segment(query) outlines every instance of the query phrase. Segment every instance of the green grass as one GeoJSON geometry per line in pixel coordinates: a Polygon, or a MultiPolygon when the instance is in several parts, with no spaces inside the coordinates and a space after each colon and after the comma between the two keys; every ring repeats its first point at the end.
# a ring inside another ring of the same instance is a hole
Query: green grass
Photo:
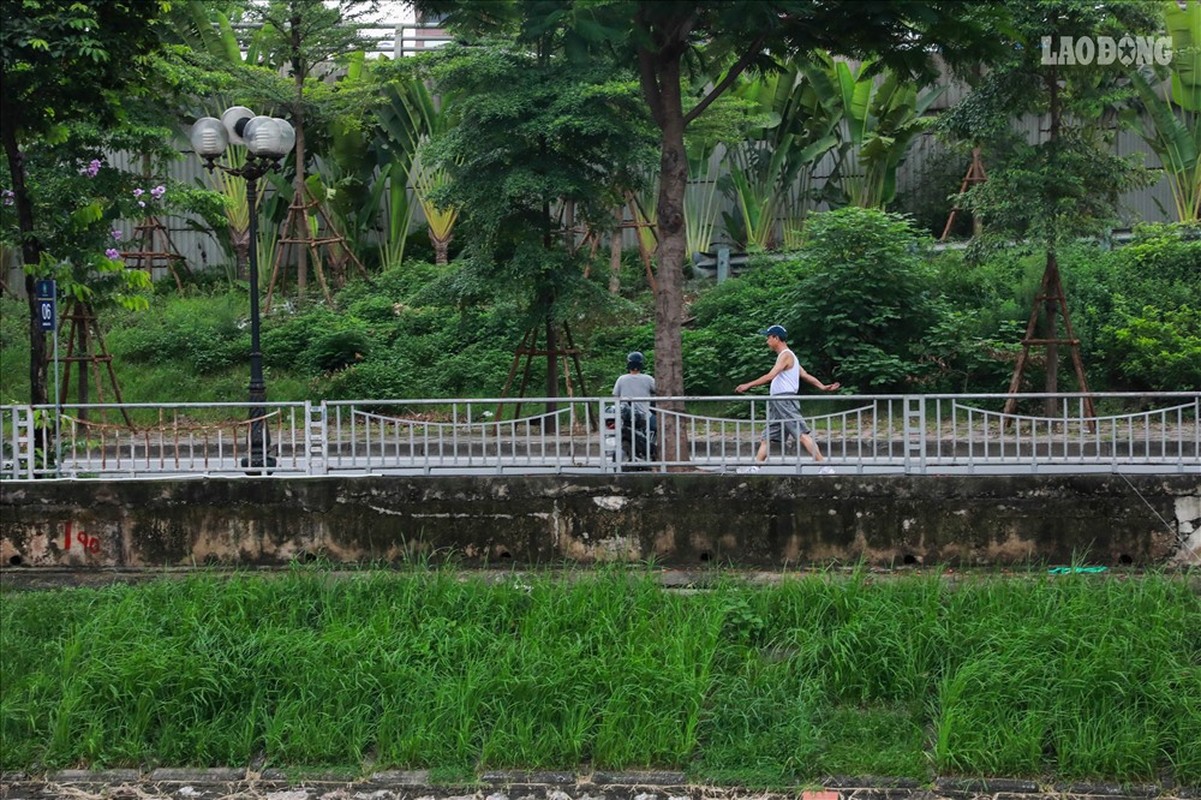
{"type": "Polygon", "coordinates": [[[491,582],[443,571],[368,571],[344,577],[309,566],[276,576],[201,576],[132,586],[0,594],[0,769],[18,770],[71,766],[244,765],[259,757],[279,767],[432,768],[457,776],[494,768],[675,768],[703,780],[791,786],[832,774],[931,778],[937,775],[1020,776],[1127,781],[1201,782],[1201,600],[1183,581],[1155,575],[1129,580],[1091,576],[1010,579],[983,577],[950,585],[936,577],[905,577],[876,583],[866,574],[808,576],[764,588],[724,579],[712,590],[687,594],[660,589],[651,572],[621,570],[561,578],[528,574],[491,582]]]}

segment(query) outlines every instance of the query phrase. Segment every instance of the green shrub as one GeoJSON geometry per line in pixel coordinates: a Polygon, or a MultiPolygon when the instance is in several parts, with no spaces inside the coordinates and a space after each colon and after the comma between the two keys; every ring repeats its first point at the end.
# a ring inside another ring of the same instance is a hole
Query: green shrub
{"type": "Polygon", "coordinates": [[[1005,321],[992,328],[990,333],[985,333],[986,326],[981,324],[981,318],[986,312],[981,308],[949,309],[927,334],[924,340],[928,352],[923,358],[930,368],[924,375],[920,390],[930,392],[1005,392],[1011,378],[1024,329],[1017,321],[1005,321]]]}
{"type": "Polygon", "coordinates": [[[423,397],[427,395],[421,373],[413,370],[411,363],[395,358],[386,358],[354,364],[332,376],[327,389],[327,398],[333,400],[387,400],[406,397],[423,397]]]}
{"type": "Polygon", "coordinates": [[[832,375],[858,391],[892,391],[909,389],[908,382],[922,371],[916,359],[923,352],[922,339],[942,315],[935,272],[923,255],[928,243],[904,217],[859,208],[848,208],[812,216],[807,226],[808,240],[803,254],[812,266],[793,292],[795,343],[816,357],[806,368],[828,381],[832,375]]]}
{"type": "Polygon", "coordinates": [[[1138,225],[1132,243],[1106,252],[1097,247],[1078,246],[1068,251],[1068,259],[1061,262],[1074,331],[1082,343],[1082,353],[1093,390],[1186,389],[1197,386],[1196,371],[1190,368],[1192,321],[1201,305],[1201,230],[1196,225],[1138,225]]]}
{"type": "Polygon", "coordinates": [[[983,329],[994,329],[1003,321],[1026,321],[1045,266],[1045,253],[1036,253],[1027,247],[1017,246],[989,252],[985,259],[965,254],[961,251],[944,251],[933,256],[931,262],[937,272],[937,282],[942,293],[960,309],[969,308],[979,311],[978,319],[983,329]]]}
{"type": "Polygon", "coordinates": [[[150,310],[137,314],[123,312],[116,317],[117,322],[105,338],[114,356],[140,363],[161,365],[183,360],[194,373],[210,374],[247,360],[250,348],[248,322],[243,315],[247,309],[245,299],[237,292],[222,295],[178,298],[161,296],[150,310]]]}
{"type": "Polygon", "coordinates": [[[371,281],[358,280],[348,283],[338,295],[337,301],[340,306],[348,309],[357,302],[367,298],[383,298],[390,303],[403,302],[444,272],[447,268],[440,268],[430,263],[414,260],[406,260],[403,264],[389,268],[372,277],[371,281]]]}
{"type": "Polygon", "coordinates": [[[263,332],[264,363],[283,369],[299,369],[315,375],[336,371],[350,364],[365,359],[378,342],[386,341],[388,337],[375,335],[362,320],[354,316],[336,313],[325,307],[319,307],[281,321],[274,321],[263,332]]]}
{"type": "Polygon", "coordinates": [[[1146,306],[1136,313],[1120,312],[1117,322],[1104,328],[1111,358],[1116,362],[1118,371],[1129,381],[1132,388],[1160,391],[1195,391],[1201,389],[1201,310],[1185,305],[1175,309],[1163,309],[1146,306]]]}
{"type": "Polygon", "coordinates": [[[1133,272],[1167,283],[1183,282],[1196,291],[1201,291],[1201,224],[1172,223],[1168,224],[1143,224],[1135,227],[1133,241],[1118,251],[1123,261],[1130,264],[1133,272]]]}
{"type": "Polygon", "coordinates": [[[0,298],[0,375],[4,375],[0,387],[0,402],[6,403],[15,402],[28,403],[30,398],[29,375],[29,308],[25,301],[5,295],[0,298]]]}
{"type": "Polygon", "coordinates": [[[335,372],[358,362],[365,360],[371,349],[371,340],[366,328],[356,326],[318,332],[314,337],[304,355],[305,360],[314,369],[321,372],[335,372]]]}
{"type": "Polygon", "coordinates": [[[350,315],[366,322],[393,322],[399,314],[399,304],[392,301],[387,297],[376,295],[372,295],[353,302],[347,307],[350,315]]]}
{"type": "Polygon", "coordinates": [[[265,323],[262,333],[262,345],[264,361],[268,365],[283,368],[293,368],[300,367],[307,370],[308,365],[305,361],[305,355],[316,335],[335,326],[338,322],[339,318],[327,309],[323,307],[310,310],[304,314],[283,318],[276,318],[265,323]]]}

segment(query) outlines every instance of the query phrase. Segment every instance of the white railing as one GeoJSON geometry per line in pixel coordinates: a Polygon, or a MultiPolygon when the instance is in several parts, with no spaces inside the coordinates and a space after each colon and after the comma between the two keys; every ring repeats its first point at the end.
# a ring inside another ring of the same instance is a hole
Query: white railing
{"type": "MultiPolygon", "coordinates": [[[[638,450],[623,434],[630,433],[613,398],[429,399],[263,403],[261,420],[246,420],[246,404],[99,404],[62,406],[56,421],[54,407],[0,406],[0,478],[8,480],[211,476],[234,477],[259,476],[600,473],[683,468],[730,473],[751,465],[766,424],[766,396],[657,398],[658,447],[638,450]]],[[[1126,471],[1201,474],[1201,394],[1179,392],[1151,394],[1091,394],[1098,414],[1086,415],[1085,395],[1019,394],[1016,413],[1002,413],[1008,394],[803,396],[801,407],[815,439],[837,474],[960,474],[1126,471]],[[1047,399],[1053,400],[1055,414],[1046,414],[1047,399]]],[[[794,443],[784,450],[774,445],[763,470],[770,473],[815,474],[819,464],[794,443]]],[[[642,418],[639,434],[649,434],[649,420],[642,418]]]]}

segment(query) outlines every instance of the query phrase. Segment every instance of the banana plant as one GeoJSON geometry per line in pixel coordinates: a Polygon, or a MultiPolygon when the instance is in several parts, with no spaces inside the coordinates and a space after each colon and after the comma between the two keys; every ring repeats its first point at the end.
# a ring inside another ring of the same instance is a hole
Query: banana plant
{"type": "MultiPolygon", "coordinates": [[[[245,278],[249,255],[249,213],[246,182],[221,170],[204,171],[203,177],[199,179],[205,187],[220,194],[223,200],[228,234],[228,245],[234,258],[237,275],[245,278]]],[[[230,167],[240,169],[246,162],[246,149],[242,146],[231,146],[227,151],[225,159],[230,167]]]]}
{"type": "MultiPolygon", "coordinates": [[[[228,240],[217,239],[223,246],[227,246],[236,266],[237,276],[246,278],[249,258],[249,213],[245,181],[218,170],[207,171],[198,180],[199,184],[222,195],[228,231],[228,240]]],[[[263,36],[261,31],[253,35],[245,44],[245,54],[228,17],[221,10],[209,10],[208,25],[198,16],[196,20],[196,35],[187,40],[195,47],[204,51],[230,68],[239,68],[245,65],[258,63],[261,53],[263,36]]],[[[218,96],[205,101],[201,115],[220,117],[224,109],[236,104],[229,97],[218,96]]],[[[230,167],[237,168],[244,166],[247,154],[245,147],[231,145],[226,153],[225,160],[230,167]]],[[[195,3],[187,6],[195,14],[201,13],[195,3]]]]}
{"type": "MultiPolygon", "coordinates": [[[[381,183],[387,179],[379,173],[391,163],[391,151],[380,146],[378,131],[371,125],[379,117],[369,111],[352,114],[340,114],[328,122],[329,144],[315,160],[315,174],[306,175],[305,185],[309,196],[320,201],[320,207],[326,214],[335,234],[345,240],[336,246],[332,243],[326,250],[335,283],[341,283],[345,278],[346,253],[338,253],[343,246],[349,254],[360,254],[375,243],[381,206],[381,183]]],[[[365,51],[360,50],[340,58],[345,70],[339,82],[339,90],[348,97],[360,97],[369,93],[374,95],[381,83],[367,60],[365,51]]],[[[318,215],[306,214],[310,232],[320,227],[318,215]]],[[[313,259],[319,258],[321,251],[314,248],[313,259]]],[[[315,273],[320,281],[323,272],[319,268],[315,273]]]]}
{"type": "Polygon", "coordinates": [[[823,104],[829,104],[841,118],[838,128],[838,161],[830,177],[831,199],[834,203],[869,208],[882,208],[896,196],[896,173],[914,138],[931,124],[932,119],[924,114],[944,90],[945,86],[919,93],[917,84],[901,79],[896,73],[885,70],[880,77],[874,61],[866,61],[855,67],[844,61],[836,61],[825,51],[817,51],[802,70],[823,104]]]}
{"type": "Polygon", "coordinates": [[[713,239],[713,235],[718,221],[721,203],[721,197],[718,191],[719,177],[722,159],[719,153],[710,150],[695,157],[689,156],[689,184],[684,200],[684,208],[688,254],[706,251],[713,239]]]}
{"type": "Polygon", "coordinates": [[[415,206],[411,199],[407,183],[408,169],[399,161],[390,161],[379,166],[373,188],[374,205],[381,211],[386,224],[377,242],[381,268],[386,269],[400,265],[403,261],[405,246],[411,226],[415,206]]]}
{"type": "Polygon", "coordinates": [[[744,139],[730,149],[727,160],[729,173],[724,182],[736,205],[738,217],[727,216],[727,230],[739,230],[744,244],[751,249],[766,249],[778,246],[781,216],[785,232],[801,226],[808,207],[809,188],[815,167],[838,143],[835,133],[839,118],[832,102],[805,84],[799,65],[793,64],[788,69],[764,78],[745,80],[735,91],[736,96],[748,102],[757,122],[744,139]]]}
{"type": "Polygon", "coordinates": [[[1174,57],[1171,65],[1172,75],[1172,97],[1175,104],[1188,111],[1201,113],[1201,0],[1192,0],[1181,6],[1174,0],[1165,0],[1163,4],[1166,25],[1173,42],[1174,57]]]}
{"type": "Polygon", "coordinates": [[[1192,2],[1183,9],[1170,0],[1165,5],[1165,15],[1175,54],[1168,76],[1149,74],[1136,70],[1130,76],[1142,109],[1134,108],[1124,115],[1158,157],[1171,189],[1177,221],[1196,222],[1201,218],[1201,2],[1192,2]],[[1155,88],[1162,83],[1168,89],[1162,94],[1155,88]]]}
{"type": "MultiPolygon", "coordinates": [[[[415,79],[402,83],[389,83],[385,104],[379,115],[383,130],[396,149],[397,164],[406,177],[427,221],[428,232],[438,265],[448,263],[448,249],[458,217],[459,209],[439,207],[434,198],[449,180],[449,174],[443,169],[434,168],[419,156],[421,150],[434,138],[448,130],[453,123],[453,96],[443,95],[436,101],[424,83],[415,79]]],[[[396,203],[395,208],[403,213],[403,209],[396,203]]]]}
{"type": "Polygon", "coordinates": [[[439,207],[433,200],[437,192],[445,187],[451,179],[447,169],[431,167],[419,154],[414,163],[411,173],[411,183],[427,223],[428,234],[435,252],[435,264],[444,265],[449,263],[448,249],[453,236],[453,230],[459,214],[458,209],[453,207],[439,207]]]}

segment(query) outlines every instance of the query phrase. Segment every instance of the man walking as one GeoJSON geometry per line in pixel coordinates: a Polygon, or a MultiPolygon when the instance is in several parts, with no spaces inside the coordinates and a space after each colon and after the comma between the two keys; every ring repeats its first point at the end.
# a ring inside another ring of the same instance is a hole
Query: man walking
{"type": "MultiPolygon", "coordinates": [[[[738,385],[734,391],[741,394],[753,387],[770,382],[770,398],[767,405],[767,425],[756,456],[756,461],[761,464],[766,461],[770,441],[780,441],[782,445],[791,437],[796,438],[812,457],[819,463],[825,460],[800,412],[797,396],[801,379],[822,391],[832,392],[840,389],[841,383],[824,384],[804,370],[786,343],[787,331],[783,326],[773,325],[758,333],[765,336],[768,345],[777,355],[773,369],[754,380],[738,385]]],[[[820,470],[821,474],[829,474],[834,471],[826,465],[820,470]]],[[[749,471],[758,471],[758,466],[752,466],[749,471]]]]}

